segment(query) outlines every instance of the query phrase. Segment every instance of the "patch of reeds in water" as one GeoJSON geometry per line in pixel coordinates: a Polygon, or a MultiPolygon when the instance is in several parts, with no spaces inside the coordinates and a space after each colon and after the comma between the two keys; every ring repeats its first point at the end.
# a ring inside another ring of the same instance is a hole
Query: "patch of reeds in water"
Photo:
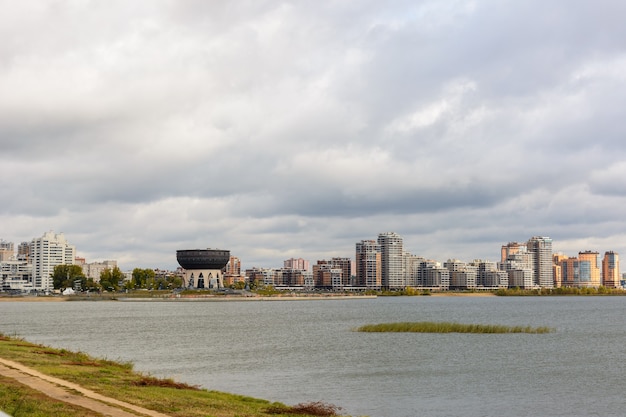
{"type": "Polygon", "coordinates": [[[490,334],[513,333],[527,333],[538,334],[549,333],[555,330],[548,327],[513,326],[497,325],[465,324],[450,322],[400,322],[396,323],[390,323],[372,324],[361,326],[355,330],[359,332],[407,332],[430,333],[486,333],[490,334]]]}

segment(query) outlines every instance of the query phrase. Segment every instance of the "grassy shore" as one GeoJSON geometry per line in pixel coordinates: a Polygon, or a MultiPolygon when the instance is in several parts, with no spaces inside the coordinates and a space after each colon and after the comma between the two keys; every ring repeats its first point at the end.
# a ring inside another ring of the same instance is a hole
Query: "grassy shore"
{"type": "Polygon", "coordinates": [[[554,331],[547,327],[543,327],[533,328],[529,326],[515,326],[493,325],[469,324],[463,324],[451,322],[400,322],[398,323],[386,323],[365,325],[355,329],[360,332],[407,332],[430,333],[487,333],[491,334],[496,333],[548,333],[554,331]]]}
{"type": "MultiPolygon", "coordinates": [[[[250,397],[206,390],[169,379],[160,379],[133,371],[132,364],[94,358],[83,353],[51,348],[0,334],[0,357],[25,365],[47,375],[66,380],[104,395],[121,400],[175,417],[260,417],[280,414],[286,416],[335,416],[340,408],[324,403],[310,403],[287,406],[283,404],[250,397]]],[[[54,416],[65,417],[87,417],[101,415],[48,397],[19,383],[13,379],[0,376],[0,410],[15,417],[25,416],[34,417],[54,416]]]]}

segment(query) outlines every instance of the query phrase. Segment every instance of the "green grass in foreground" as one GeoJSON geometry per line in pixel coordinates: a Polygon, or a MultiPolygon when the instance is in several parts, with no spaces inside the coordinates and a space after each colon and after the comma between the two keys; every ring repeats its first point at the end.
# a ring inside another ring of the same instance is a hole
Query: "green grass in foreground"
{"type": "MultiPolygon", "coordinates": [[[[132,371],[131,363],[121,363],[105,359],[97,359],[80,352],[73,352],[62,349],[55,349],[0,334],[0,357],[20,363],[46,374],[72,382],[104,395],[167,414],[173,417],[260,417],[280,414],[284,416],[335,416],[339,407],[323,403],[307,403],[291,406],[250,397],[206,390],[168,379],[162,379],[132,371]]],[[[100,415],[50,398],[11,379],[0,377],[0,410],[15,417],[42,417],[46,416],[73,417],[95,416],[100,415]]]]}
{"type": "Polygon", "coordinates": [[[529,326],[515,326],[493,325],[469,324],[464,324],[449,322],[400,322],[398,323],[388,323],[364,325],[355,330],[359,332],[408,332],[431,333],[488,333],[492,334],[497,333],[551,333],[553,329],[546,327],[541,327],[533,328],[529,326]]]}
{"type": "Polygon", "coordinates": [[[53,399],[38,391],[29,388],[10,378],[0,376],[0,409],[14,417],[101,417],[101,414],[97,413],[53,399]]]}

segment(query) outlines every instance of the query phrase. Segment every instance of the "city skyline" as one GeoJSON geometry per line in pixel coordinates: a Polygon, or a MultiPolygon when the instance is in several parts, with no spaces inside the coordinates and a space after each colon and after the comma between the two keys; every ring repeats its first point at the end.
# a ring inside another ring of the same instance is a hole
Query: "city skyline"
{"type": "Polygon", "coordinates": [[[626,146],[622,110],[626,103],[626,30],[622,21],[626,6],[618,2],[444,0],[355,3],[216,2],[110,1],[104,3],[35,0],[7,3],[0,18],[4,41],[0,53],[0,180],[0,237],[17,244],[52,229],[67,236],[82,257],[94,260],[116,259],[121,267],[174,269],[176,248],[228,248],[248,265],[281,265],[287,258],[327,259],[354,255],[354,243],[389,230],[402,234],[405,248],[428,259],[496,259],[502,242],[544,235],[554,239],[553,251],[574,255],[583,249],[626,253],[626,220],[621,209],[626,203],[626,146]]]}
{"type": "MultiPolygon", "coordinates": [[[[483,259],[474,259],[468,262],[451,257],[443,262],[425,258],[405,250],[402,236],[394,232],[380,232],[376,240],[363,240],[355,243],[355,257],[336,257],[318,260],[313,265],[304,258],[291,258],[284,261],[282,267],[242,267],[241,259],[224,249],[184,249],[175,251],[177,262],[182,269],[176,269],[175,275],[184,274],[183,285],[190,288],[222,288],[242,282],[287,288],[347,290],[402,290],[410,287],[437,291],[456,290],[496,290],[506,288],[536,289],[561,287],[596,288],[603,286],[610,288],[623,288],[625,281],[620,273],[619,254],[613,251],[606,251],[601,261],[599,252],[590,250],[580,251],[577,257],[552,252],[552,238],[544,236],[533,236],[524,243],[509,242],[501,246],[499,262],[483,259]]],[[[63,234],[50,231],[28,243],[21,242],[16,253],[14,243],[0,239],[0,263],[2,290],[52,290],[52,271],[61,265],[79,265],[84,275],[98,282],[105,270],[118,269],[117,260],[88,263],[84,257],[77,256],[76,247],[70,244],[63,234]]],[[[127,279],[131,279],[131,271],[120,272],[127,279]]],[[[172,271],[154,269],[167,276],[172,271]]],[[[142,268],[133,268],[133,274],[142,268]]]]}
{"type": "MultiPolygon", "coordinates": [[[[585,254],[608,255],[619,256],[618,252],[608,249],[597,250],[581,249],[571,253],[553,250],[552,245],[554,239],[544,236],[534,236],[525,241],[510,240],[500,245],[498,257],[481,258],[477,257],[467,258],[454,257],[442,258],[429,258],[406,247],[403,236],[395,232],[386,231],[378,233],[376,236],[363,239],[359,242],[354,242],[352,254],[345,256],[333,254],[324,258],[315,259],[302,254],[296,258],[285,259],[276,264],[268,265],[250,264],[236,254],[231,255],[237,261],[236,269],[240,271],[253,268],[270,269],[291,269],[312,271],[311,266],[320,261],[328,261],[332,259],[350,259],[354,264],[354,274],[359,280],[359,253],[363,255],[361,268],[369,269],[368,263],[375,262],[379,269],[371,278],[362,277],[363,282],[370,280],[374,282],[379,281],[381,286],[402,286],[405,277],[401,278],[401,270],[408,267],[403,263],[406,256],[443,264],[448,261],[458,261],[468,264],[478,261],[484,261],[490,263],[505,263],[511,254],[517,254],[522,246],[524,252],[533,252],[533,262],[527,266],[536,270],[543,270],[544,275],[552,278],[543,278],[544,285],[553,278],[552,264],[561,259],[575,259],[585,254]],[[545,241],[549,242],[541,258],[537,255],[537,249],[531,246],[545,241]],[[394,269],[395,277],[390,280],[390,269],[394,269]],[[392,251],[389,247],[396,247],[392,251]],[[394,257],[395,261],[389,262],[394,257]]],[[[29,246],[40,245],[42,241],[60,241],[61,245],[71,247],[71,256],[77,264],[88,262],[107,264],[113,261],[116,267],[119,261],[98,257],[88,259],[82,256],[80,249],[71,243],[63,233],[57,233],[51,230],[29,240],[16,243],[0,237],[0,261],[8,260],[23,253],[28,254],[29,246]]],[[[607,263],[607,272],[614,273],[621,279],[621,269],[614,270],[614,261],[610,268],[607,263]]],[[[178,263],[173,267],[164,269],[174,271],[179,267],[178,263]]],[[[537,276],[532,279],[537,283],[543,281],[537,276]]],[[[124,269],[128,271],[139,267],[135,265],[124,269]]],[[[192,248],[195,249],[225,249],[223,248],[206,248],[192,248]]],[[[163,269],[154,266],[147,266],[152,269],[163,269]]]]}

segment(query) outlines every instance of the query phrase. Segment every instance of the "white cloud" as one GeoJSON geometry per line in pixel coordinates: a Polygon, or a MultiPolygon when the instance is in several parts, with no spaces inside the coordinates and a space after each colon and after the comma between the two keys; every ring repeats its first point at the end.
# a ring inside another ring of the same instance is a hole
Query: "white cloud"
{"type": "Polygon", "coordinates": [[[476,90],[476,83],[470,80],[452,80],[443,86],[442,97],[435,101],[419,108],[407,116],[403,116],[391,122],[390,126],[386,129],[390,135],[397,134],[404,134],[431,126],[446,117],[449,117],[460,110],[461,102],[464,95],[476,90]]]}

